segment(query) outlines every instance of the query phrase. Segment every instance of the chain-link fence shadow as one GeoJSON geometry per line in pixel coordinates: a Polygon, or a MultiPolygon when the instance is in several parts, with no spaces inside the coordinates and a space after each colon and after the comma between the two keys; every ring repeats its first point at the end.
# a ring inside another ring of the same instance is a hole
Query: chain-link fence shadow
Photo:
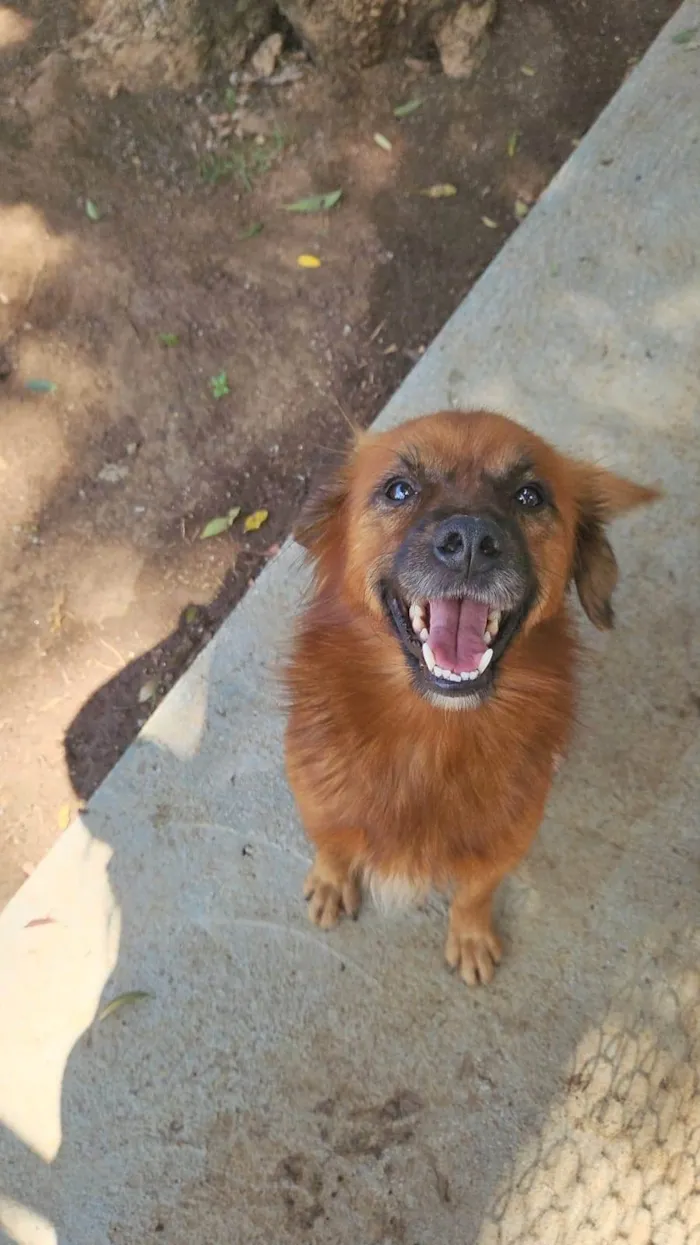
{"type": "Polygon", "coordinates": [[[584,1036],[571,1062],[565,1098],[555,1107],[543,1132],[524,1149],[499,1192],[478,1239],[478,1245],[652,1245],[700,1245],[700,931],[686,928],[674,935],[659,954],[647,954],[630,984],[619,994],[601,1024],[584,1036]]]}

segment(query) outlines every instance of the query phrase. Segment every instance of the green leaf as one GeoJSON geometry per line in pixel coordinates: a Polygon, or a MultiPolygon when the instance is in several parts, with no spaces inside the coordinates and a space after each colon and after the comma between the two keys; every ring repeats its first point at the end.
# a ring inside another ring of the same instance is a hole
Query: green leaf
{"type": "Polygon", "coordinates": [[[401,118],[410,115],[422,106],[422,100],[418,98],[414,98],[402,104],[397,106],[393,109],[393,115],[398,118],[401,118]]]}
{"type": "Polygon", "coordinates": [[[291,204],[285,205],[285,210],[293,212],[304,213],[313,213],[330,209],[338,203],[342,195],[342,189],[338,189],[333,191],[299,200],[291,204]]]}
{"type": "Polygon", "coordinates": [[[241,512],[241,507],[233,507],[228,511],[226,515],[214,518],[208,522],[200,534],[200,540],[203,540],[218,536],[229,530],[241,512]]]}
{"type": "Polygon", "coordinates": [[[262,222],[254,222],[249,227],[238,234],[238,240],[246,240],[255,236],[262,232],[264,227],[262,222]]]}
{"type": "Polygon", "coordinates": [[[518,145],[520,134],[518,130],[514,130],[508,138],[507,147],[507,154],[510,159],[515,155],[518,145]]]}
{"type": "Polygon", "coordinates": [[[517,219],[522,220],[528,215],[530,208],[528,204],[524,200],[517,198],[514,205],[514,213],[517,219]]]}
{"type": "Polygon", "coordinates": [[[101,213],[95,202],[88,198],[85,202],[85,212],[90,221],[97,222],[101,219],[101,213]]]}
{"type": "Polygon", "coordinates": [[[373,135],[373,140],[377,146],[388,152],[392,150],[392,143],[388,138],[379,132],[375,132],[373,135]]]}
{"type": "Polygon", "coordinates": [[[167,348],[172,347],[176,347],[179,343],[179,335],[174,333],[163,332],[158,334],[158,339],[162,346],[167,348]]]}
{"type": "Polygon", "coordinates": [[[51,393],[56,391],[57,385],[52,381],[44,379],[28,379],[25,383],[25,388],[33,392],[40,393],[51,393]]]}
{"type": "Polygon", "coordinates": [[[124,1006],[133,1004],[139,1001],[153,997],[149,992],[137,990],[122,993],[111,1000],[100,1012],[97,1018],[98,1022],[101,1022],[124,1006]]]}
{"type": "Polygon", "coordinates": [[[215,399],[219,399],[229,394],[230,390],[228,380],[227,372],[223,369],[220,373],[213,375],[210,379],[209,384],[212,394],[215,399]]]}
{"type": "Polygon", "coordinates": [[[696,26],[687,28],[672,36],[672,41],[674,44],[681,45],[691,42],[700,30],[700,26],[696,26]]]}

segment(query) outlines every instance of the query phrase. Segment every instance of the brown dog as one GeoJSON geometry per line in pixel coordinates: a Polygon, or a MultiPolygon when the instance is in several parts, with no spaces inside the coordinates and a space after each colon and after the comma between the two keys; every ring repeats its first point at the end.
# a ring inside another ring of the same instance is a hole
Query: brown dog
{"type": "Polygon", "coordinates": [[[419,895],[434,887],[453,891],[445,958],[469,984],[490,981],[502,950],[490,920],[493,890],[526,852],[541,822],[557,759],[564,752],[572,723],[577,648],[565,601],[573,580],[585,611],[597,628],[610,629],[617,564],[603,527],[612,517],[658,496],[655,491],[563,455],[530,431],[497,414],[479,411],[430,415],[379,435],[360,434],[342,470],[307,508],[295,534],[314,559],[313,595],[299,623],[287,679],[292,704],[286,739],[288,777],[317,857],[305,885],[310,917],[322,930],[334,926],[341,912],[356,916],[363,882],[378,890],[419,895]]]}

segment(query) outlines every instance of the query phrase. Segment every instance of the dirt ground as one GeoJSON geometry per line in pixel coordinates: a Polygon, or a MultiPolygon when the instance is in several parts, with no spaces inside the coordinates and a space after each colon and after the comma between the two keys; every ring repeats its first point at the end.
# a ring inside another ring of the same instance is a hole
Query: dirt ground
{"type": "Polygon", "coordinates": [[[16,0],[0,9],[0,808],[0,904],[8,899],[125,749],[154,706],[217,628],[288,531],[305,494],[348,436],[346,414],[363,425],[371,420],[519,222],[517,202],[532,204],[677,5],[668,0],[504,0],[483,64],[471,82],[447,80],[435,66],[403,62],[334,81],[290,53],[303,75],[292,84],[253,87],[246,107],[257,137],[236,138],[227,115],[236,104],[225,76],[212,77],[196,91],[92,100],[80,96],[59,49],[82,25],[79,4],[16,0]],[[287,213],[283,204],[338,187],[344,196],[330,212],[313,215],[287,213]],[[236,506],[242,513],[225,534],[201,541],[202,526],[236,506]],[[244,516],[261,508],[270,515],[259,531],[243,533],[244,516]],[[458,193],[438,200],[417,193],[436,183],[452,183],[458,193]],[[392,107],[416,98],[421,107],[397,120],[392,107]],[[300,269],[299,254],[318,256],[319,268],[300,269]],[[387,151],[372,139],[377,130],[392,143],[387,151]],[[36,70],[56,50],[47,72],[36,70]]]}

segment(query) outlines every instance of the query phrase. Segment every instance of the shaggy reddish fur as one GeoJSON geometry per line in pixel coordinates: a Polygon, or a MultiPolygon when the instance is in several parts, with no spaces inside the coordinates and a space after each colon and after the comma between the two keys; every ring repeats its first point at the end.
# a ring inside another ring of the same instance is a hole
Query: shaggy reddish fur
{"type": "Polygon", "coordinates": [[[573,718],[577,646],[567,612],[567,588],[574,579],[585,610],[599,629],[612,626],[611,597],[618,571],[603,529],[612,516],[654,498],[656,492],[564,456],[510,419],[484,412],[431,415],[377,436],[359,434],[343,468],[304,514],[296,534],[313,559],[315,575],[311,598],[300,619],[287,678],[291,707],[286,739],[287,772],[307,832],[318,853],[306,885],[311,919],[326,930],[343,914],[357,915],[363,882],[380,892],[424,893],[432,886],[453,891],[446,956],[467,982],[489,981],[502,952],[491,922],[491,898],[498,883],[525,854],[540,824],[556,764],[567,745],[573,718]],[[375,591],[378,575],[387,570],[415,515],[378,515],[372,499],[398,454],[410,448],[442,482],[440,502],[468,507],[484,472],[501,471],[525,452],[553,494],[558,519],[546,524],[522,520],[539,587],[536,601],[501,659],[492,694],[478,708],[449,711],[434,706],[414,689],[406,658],[375,591]]]}

